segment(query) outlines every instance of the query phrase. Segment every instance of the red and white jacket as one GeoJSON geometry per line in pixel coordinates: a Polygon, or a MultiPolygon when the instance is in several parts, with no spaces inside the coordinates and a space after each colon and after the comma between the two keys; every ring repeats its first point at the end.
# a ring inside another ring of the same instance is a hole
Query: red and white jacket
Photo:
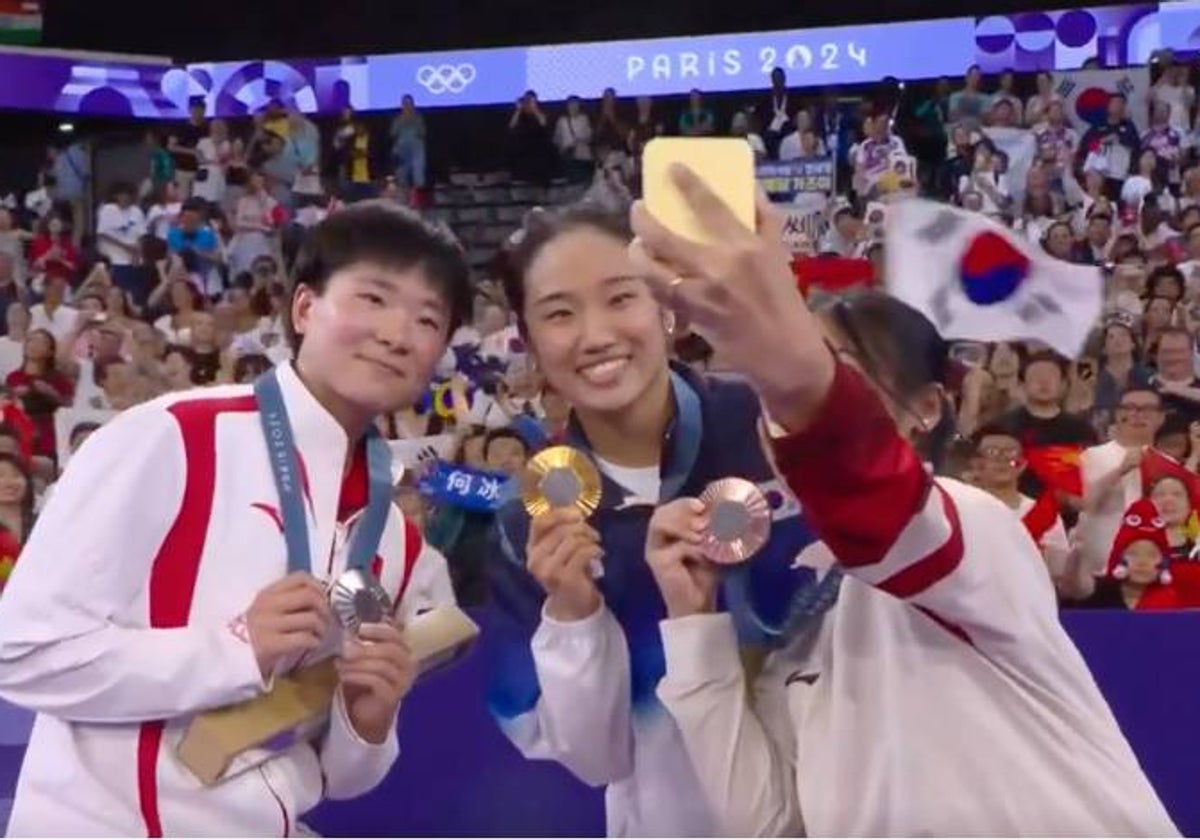
{"type": "MultiPolygon", "coordinates": [[[[201,835],[286,835],[297,829],[297,818],[324,798],[352,798],[382,781],[399,753],[394,729],[382,745],[367,744],[352,730],[339,697],[323,735],[262,761],[206,790],[175,757],[187,721],[198,712],[257,697],[266,689],[240,617],[260,590],[288,573],[279,504],[252,388],[232,385],[175,394],[129,410],[98,431],[73,458],[31,537],[0,603],[0,698],[38,712],[17,790],[9,831],[16,835],[122,836],[201,835]]],[[[366,499],[365,459],[361,451],[347,472],[348,437],[285,363],[277,369],[301,459],[315,576],[328,581],[344,569],[348,539],[366,499]]],[[[444,560],[393,507],[373,565],[402,618],[454,600],[444,560]]]]}
{"type": "Polygon", "coordinates": [[[827,404],[808,431],[772,441],[776,462],[824,543],[800,558],[819,567],[838,559],[846,574],[837,603],[814,628],[771,655],[748,693],[729,614],[699,615],[662,622],[667,671],[657,693],[676,721],[722,833],[737,836],[808,834],[818,836],[1049,836],[1176,835],[1177,830],[1141,769],[1084,662],[1059,622],[1052,585],[1043,560],[1022,523],[995,497],[959,482],[930,476],[860,375],[840,365],[827,404]]]}

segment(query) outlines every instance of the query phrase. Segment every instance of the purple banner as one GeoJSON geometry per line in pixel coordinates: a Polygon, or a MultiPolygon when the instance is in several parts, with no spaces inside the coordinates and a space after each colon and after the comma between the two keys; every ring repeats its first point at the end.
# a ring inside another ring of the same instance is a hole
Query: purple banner
{"type": "Polygon", "coordinates": [[[170,76],[186,76],[186,71],[166,63],[160,64],[138,61],[91,60],[30,52],[0,50],[0,107],[41,111],[150,119],[177,118],[186,114],[186,109],[163,93],[170,76]]]}
{"type": "Polygon", "coordinates": [[[193,63],[185,67],[134,60],[124,62],[0,50],[0,107],[156,119],[184,117],[190,97],[203,98],[210,116],[237,117],[255,113],[273,98],[307,112],[335,113],[348,105],[360,111],[395,110],[403,93],[412,94],[420,108],[509,104],[531,87],[549,102],[573,94],[592,98],[611,85],[623,96],[679,94],[694,87],[713,92],[765,89],[774,66],[787,70],[790,84],[801,86],[850,85],[873,82],[887,75],[910,79],[962,76],[972,63],[988,71],[1076,70],[1093,58],[1104,68],[1143,65],[1163,46],[1185,47],[1195,45],[1200,3],[1143,4],[840,27],[540,46],[345,57],[193,63]]]}

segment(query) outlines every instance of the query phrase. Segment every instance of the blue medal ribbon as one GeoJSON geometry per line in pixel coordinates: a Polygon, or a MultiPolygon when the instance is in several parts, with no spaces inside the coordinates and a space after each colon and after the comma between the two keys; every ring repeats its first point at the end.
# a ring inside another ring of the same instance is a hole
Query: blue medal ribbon
{"type": "MultiPolygon", "coordinates": [[[[301,474],[293,431],[288,417],[276,371],[272,370],[265,373],[254,382],[254,389],[275,484],[279,497],[288,557],[288,572],[312,572],[311,551],[301,483],[301,474]]],[[[392,501],[391,455],[389,448],[375,427],[371,425],[366,434],[366,444],[369,491],[366,511],[353,536],[349,550],[347,567],[368,573],[384,530],[392,501]]]]}

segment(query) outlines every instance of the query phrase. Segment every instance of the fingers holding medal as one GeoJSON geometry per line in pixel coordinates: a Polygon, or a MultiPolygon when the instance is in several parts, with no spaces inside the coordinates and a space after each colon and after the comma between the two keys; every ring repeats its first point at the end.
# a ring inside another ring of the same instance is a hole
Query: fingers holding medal
{"type": "Polygon", "coordinates": [[[652,517],[647,534],[646,557],[662,593],[671,617],[680,617],[715,610],[720,566],[745,562],[761,549],[769,538],[771,517],[768,503],[755,484],[744,479],[728,478],[711,483],[698,499],[682,498],[660,506],[652,517]]]}
{"type": "Polygon", "coordinates": [[[543,450],[530,460],[521,478],[522,500],[531,517],[530,531],[526,547],[527,568],[547,594],[546,610],[550,617],[564,621],[577,621],[589,617],[599,608],[602,599],[594,581],[602,571],[600,534],[585,521],[599,506],[601,491],[600,475],[595,466],[583,453],[569,447],[558,446],[543,450]]]}

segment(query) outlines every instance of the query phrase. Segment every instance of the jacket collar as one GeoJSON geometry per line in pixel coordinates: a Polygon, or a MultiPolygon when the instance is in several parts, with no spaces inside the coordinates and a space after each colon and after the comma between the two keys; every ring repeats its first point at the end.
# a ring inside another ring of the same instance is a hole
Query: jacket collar
{"type": "MultiPolygon", "coordinates": [[[[702,393],[704,389],[703,382],[686,366],[672,364],[670,372],[671,396],[675,409],[663,432],[663,459],[660,465],[661,486],[660,501],[670,500],[677,496],[695,467],[698,458],[703,429],[702,393]]],[[[566,432],[566,444],[591,454],[595,454],[573,411],[566,432]]],[[[618,505],[626,493],[602,473],[604,488],[603,506],[608,507],[610,498],[616,498],[618,505]]]]}

